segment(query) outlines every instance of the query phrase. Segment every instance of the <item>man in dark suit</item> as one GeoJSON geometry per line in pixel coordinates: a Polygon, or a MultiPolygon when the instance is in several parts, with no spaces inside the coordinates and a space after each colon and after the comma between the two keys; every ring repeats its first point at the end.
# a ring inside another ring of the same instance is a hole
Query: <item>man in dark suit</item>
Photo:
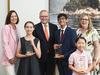
{"type": "Polygon", "coordinates": [[[40,65],[41,75],[54,75],[55,67],[55,61],[54,57],[55,53],[53,46],[55,41],[54,36],[55,31],[57,30],[57,26],[49,22],[49,15],[47,10],[41,10],[39,15],[40,19],[40,23],[36,24],[35,26],[35,30],[33,34],[34,36],[40,39],[41,49],[42,55],[39,62],[40,62],[40,65]]]}
{"type": "Polygon", "coordinates": [[[75,47],[75,40],[77,36],[75,31],[69,27],[68,28],[67,22],[68,24],[68,18],[66,14],[62,13],[58,14],[58,15],[57,19],[58,17],[58,22],[60,26],[60,29],[56,31],[55,36],[56,40],[56,44],[54,44],[54,48],[60,50],[58,51],[60,52],[55,54],[56,62],[58,67],[59,73],[61,75],[72,75],[72,71],[69,69],[68,64],[68,60],[69,56],[73,51],[74,53],[75,47]],[[61,47],[58,49],[59,45],[59,43],[61,47]]]}

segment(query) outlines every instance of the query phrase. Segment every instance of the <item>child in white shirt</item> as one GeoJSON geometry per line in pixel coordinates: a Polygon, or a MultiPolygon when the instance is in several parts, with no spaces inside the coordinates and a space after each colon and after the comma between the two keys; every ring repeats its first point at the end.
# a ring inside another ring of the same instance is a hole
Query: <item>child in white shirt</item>
{"type": "Polygon", "coordinates": [[[76,51],[71,54],[69,58],[69,67],[73,72],[73,74],[71,75],[90,75],[90,72],[93,66],[92,65],[92,59],[91,54],[90,54],[85,51],[86,43],[86,39],[83,37],[78,37],[75,42],[76,48],[77,48],[76,51]]]}

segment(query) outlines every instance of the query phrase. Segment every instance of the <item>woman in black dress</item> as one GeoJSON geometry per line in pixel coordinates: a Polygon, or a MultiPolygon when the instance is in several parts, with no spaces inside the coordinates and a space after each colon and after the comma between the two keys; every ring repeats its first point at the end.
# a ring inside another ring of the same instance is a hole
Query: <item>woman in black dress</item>
{"type": "Polygon", "coordinates": [[[26,36],[21,38],[20,39],[17,50],[16,55],[16,57],[20,58],[19,67],[18,68],[17,75],[40,75],[39,67],[39,63],[38,60],[41,56],[40,43],[40,42],[37,37],[36,39],[32,34],[32,32],[33,32],[35,28],[34,27],[34,23],[30,21],[27,21],[24,26],[25,32],[26,30],[26,36]]]}

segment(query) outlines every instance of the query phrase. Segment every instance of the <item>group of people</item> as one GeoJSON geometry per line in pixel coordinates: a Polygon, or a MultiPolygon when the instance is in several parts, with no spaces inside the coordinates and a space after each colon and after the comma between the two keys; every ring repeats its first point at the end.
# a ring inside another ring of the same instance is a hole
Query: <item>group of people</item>
{"type": "Polygon", "coordinates": [[[1,62],[5,68],[7,75],[55,75],[55,64],[57,64],[59,73],[59,75],[91,75],[98,65],[100,65],[100,58],[99,53],[100,55],[99,40],[99,35],[95,28],[93,27],[91,19],[89,15],[87,14],[82,14],[79,19],[79,27],[76,31],[69,26],[68,23],[68,16],[64,13],[59,13],[57,17],[58,22],[59,26],[59,30],[57,26],[57,25],[54,24],[49,22],[50,21],[49,14],[47,10],[41,10],[39,15],[40,21],[41,22],[35,25],[34,24],[32,21],[28,21],[24,24],[24,28],[26,32],[26,36],[20,38],[18,37],[18,33],[16,25],[18,24],[19,20],[18,14],[14,10],[10,10],[12,11],[9,11],[7,16],[6,18],[5,25],[2,29],[2,40],[3,50],[3,54],[1,62]],[[15,73],[15,65],[17,61],[17,59],[20,59],[18,66],[17,64],[18,68],[17,73],[15,73]]]}

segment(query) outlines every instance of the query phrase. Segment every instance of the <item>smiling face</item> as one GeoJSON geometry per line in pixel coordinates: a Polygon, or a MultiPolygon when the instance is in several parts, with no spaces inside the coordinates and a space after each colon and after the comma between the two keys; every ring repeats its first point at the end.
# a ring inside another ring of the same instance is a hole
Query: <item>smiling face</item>
{"type": "Polygon", "coordinates": [[[40,13],[40,17],[41,23],[46,24],[49,22],[49,15],[47,11],[46,10],[42,10],[40,13]]]}
{"type": "Polygon", "coordinates": [[[16,13],[14,11],[11,15],[10,20],[11,24],[16,24],[18,19],[16,13]]]}
{"type": "Polygon", "coordinates": [[[33,33],[34,29],[35,29],[33,24],[31,23],[26,23],[24,27],[26,32],[26,34],[31,35],[33,33]]]}
{"type": "Polygon", "coordinates": [[[75,44],[78,50],[80,50],[82,53],[85,48],[86,43],[84,39],[79,38],[77,42],[75,44]]]}
{"type": "Polygon", "coordinates": [[[82,15],[80,19],[80,27],[85,29],[89,29],[90,21],[90,20],[89,16],[85,15],[82,15]]]}
{"type": "Polygon", "coordinates": [[[67,14],[63,13],[59,13],[57,17],[58,22],[60,26],[62,29],[66,26],[68,22],[68,18],[67,14]]]}
{"type": "Polygon", "coordinates": [[[5,23],[7,26],[7,24],[11,24],[14,25],[19,23],[19,18],[17,12],[13,10],[12,10],[8,12],[5,23]]]}
{"type": "Polygon", "coordinates": [[[63,16],[61,16],[58,20],[59,25],[62,27],[62,26],[66,26],[68,21],[68,19],[67,19],[63,16]]]}

